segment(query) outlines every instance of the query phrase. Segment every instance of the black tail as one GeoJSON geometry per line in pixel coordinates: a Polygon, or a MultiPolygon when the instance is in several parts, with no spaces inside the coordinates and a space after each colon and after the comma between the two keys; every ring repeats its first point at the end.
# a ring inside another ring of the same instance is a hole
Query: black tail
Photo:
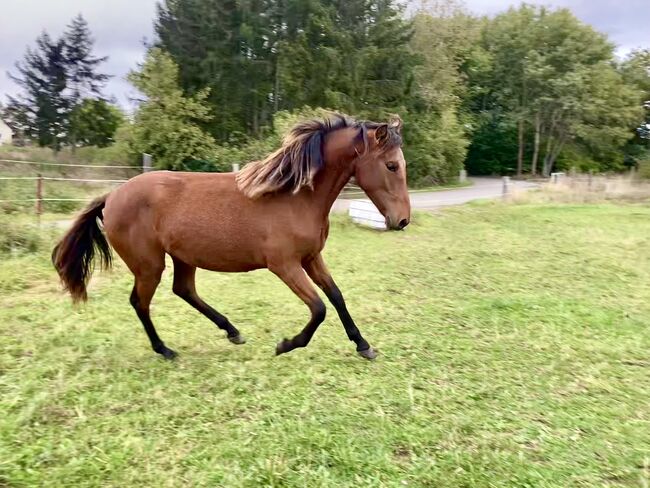
{"type": "Polygon", "coordinates": [[[103,233],[98,224],[97,219],[102,220],[102,212],[108,195],[104,195],[91,203],[75,221],[72,227],[55,247],[52,253],[52,261],[66,289],[71,295],[74,302],[87,300],[86,286],[92,272],[94,264],[94,258],[97,252],[100,258],[101,267],[105,269],[110,267],[112,260],[110,247],[103,233]]]}

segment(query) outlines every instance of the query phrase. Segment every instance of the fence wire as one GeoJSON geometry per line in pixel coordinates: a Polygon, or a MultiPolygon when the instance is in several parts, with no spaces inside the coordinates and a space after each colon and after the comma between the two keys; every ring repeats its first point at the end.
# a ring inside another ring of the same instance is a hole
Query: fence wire
{"type": "Polygon", "coordinates": [[[39,162],[18,160],[4,159],[0,159],[0,162],[10,163],[15,164],[38,165],[50,166],[71,167],[96,168],[109,169],[135,169],[142,170],[142,166],[106,165],[80,164],[65,163],[39,162]]]}
{"type": "MultiPolygon", "coordinates": [[[[36,198],[0,199],[0,203],[22,203],[37,202],[37,214],[41,213],[40,202],[87,202],[93,200],[90,198],[46,198],[42,196],[42,182],[47,181],[63,182],[88,183],[121,184],[129,180],[127,179],[78,178],[70,177],[44,176],[39,175],[35,176],[0,176],[0,181],[37,181],[36,198]]],[[[38,166],[80,168],[113,169],[125,169],[129,170],[133,169],[142,170],[142,166],[102,165],[67,163],[43,162],[29,161],[9,159],[0,159],[0,163],[5,163],[19,165],[27,165],[37,170],[38,166]]]]}

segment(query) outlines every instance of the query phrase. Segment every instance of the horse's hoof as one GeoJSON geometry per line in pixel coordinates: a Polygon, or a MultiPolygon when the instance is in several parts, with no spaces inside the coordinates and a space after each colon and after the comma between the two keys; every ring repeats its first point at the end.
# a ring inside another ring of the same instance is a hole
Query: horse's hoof
{"type": "Polygon", "coordinates": [[[161,350],[157,351],[160,354],[167,360],[174,360],[178,355],[176,352],[164,346],[161,350]]]}
{"type": "Polygon", "coordinates": [[[289,352],[293,349],[291,346],[291,341],[288,339],[284,338],[283,340],[279,342],[276,346],[276,356],[285,353],[289,352]]]}
{"type": "Polygon", "coordinates": [[[377,357],[378,353],[371,347],[363,351],[357,351],[359,355],[366,359],[370,360],[374,360],[377,357]]]}
{"type": "Polygon", "coordinates": [[[238,334],[238,335],[230,337],[228,337],[228,340],[232,343],[238,345],[244,344],[246,343],[246,339],[240,334],[238,334]]]}

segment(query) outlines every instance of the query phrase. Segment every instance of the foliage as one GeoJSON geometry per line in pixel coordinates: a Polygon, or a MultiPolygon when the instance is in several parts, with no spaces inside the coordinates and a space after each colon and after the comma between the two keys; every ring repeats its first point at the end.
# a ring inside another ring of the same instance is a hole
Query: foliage
{"type": "Polygon", "coordinates": [[[454,110],[444,110],[440,115],[433,113],[426,113],[419,115],[410,115],[404,125],[404,152],[407,162],[409,183],[414,186],[424,186],[449,182],[456,179],[463,164],[467,150],[468,142],[454,110]]]}
{"type": "Polygon", "coordinates": [[[131,129],[130,140],[131,146],[135,152],[152,154],[155,167],[162,169],[182,169],[187,162],[209,158],[214,148],[214,141],[210,135],[204,132],[198,124],[212,119],[206,102],[210,89],[201,90],[192,96],[184,96],[178,85],[178,68],[171,57],[160,48],[151,48],[144,63],[137,71],[132,71],[128,77],[129,81],[147,97],[140,105],[131,129]]]}
{"type": "Polygon", "coordinates": [[[641,160],[638,163],[638,176],[645,179],[650,179],[650,154],[647,159],[641,160]]]}
{"type": "Polygon", "coordinates": [[[93,277],[88,305],[73,309],[50,265],[48,245],[40,253],[3,260],[0,269],[0,459],[0,477],[7,486],[138,486],[169,485],[247,487],[348,487],[369,486],[494,487],[638,486],[643,477],[650,427],[648,358],[650,302],[650,259],[643,249],[650,234],[650,209],[646,206],[580,205],[487,205],[451,209],[435,215],[417,213],[404,233],[377,233],[334,218],[324,256],[362,332],[382,353],[373,364],[358,359],[332,307],[308,348],[274,358],[276,340],[299,331],[309,317],[307,307],[279,280],[267,271],[229,275],[198,270],[198,290],[204,299],[231,319],[249,339],[245,346],[232,346],[218,329],[172,293],[172,272],[166,272],[154,300],[153,319],[163,339],[182,354],[175,363],[165,363],[154,354],[128,300],[133,284],[132,274],[117,258],[117,270],[93,277]]]}
{"type": "Polygon", "coordinates": [[[161,47],[170,53],[180,68],[181,85],[188,94],[210,87],[209,104],[219,116],[204,124],[220,143],[227,142],[233,132],[260,137],[278,110],[298,110],[304,105],[329,107],[363,117],[379,117],[404,105],[411,82],[411,71],[415,58],[408,48],[410,29],[394,2],[387,0],[327,0],[308,2],[297,1],[281,2],[277,1],[233,2],[222,0],[165,0],[160,7],[156,27],[161,47]]]}
{"type": "Polygon", "coordinates": [[[640,161],[650,157],[650,49],[632,51],[623,62],[620,67],[621,74],[627,82],[638,89],[641,93],[640,102],[644,109],[645,113],[645,117],[641,119],[640,123],[635,129],[634,137],[628,144],[625,149],[626,165],[631,166],[638,165],[640,161]]]}
{"type": "MultiPolygon", "coordinates": [[[[503,168],[512,167],[516,161],[518,175],[525,169],[524,156],[530,156],[530,171],[534,174],[541,169],[543,174],[549,174],[565,146],[571,142],[604,170],[621,168],[623,163],[621,149],[631,136],[630,129],[637,124],[640,116],[637,91],[615,70],[612,46],[605,37],[579,21],[566,9],[553,10],[524,4],[517,9],[512,8],[485,25],[481,42],[487,61],[480,69],[467,71],[471,85],[481,86],[480,90],[469,90],[473,94],[467,106],[475,113],[496,112],[496,117],[478,117],[478,121],[485,123],[503,118],[516,125],[518,135],[517,154],[501,162],[503,168]]],[[[502,142],[495,138],[493,143],[498,146],[502,142]]]]}
{"type": "Polygon", "coordinates": [[[51,147],[56,152],[66,143],[74,149],[78,144],[102,142],[105,146],[111,139],[117,126],[116,109],[110,108],[101,97],[101,90],[108,76],[97,72],[98,66],[108,58],[95,58],[92,53],[94,40],[84,18],[79,15],[74,18],[61,38],[53,40],[45,31],[36,39],[36,49],[28,48],[22,62],[16,63],[17,75],[9,75],[24,91],[17,97],[8,97],[9,102],[2,115],[18,135],[18,140],[23,142],[27,139],[35,140],[41,147],[51,147]],[[107,123],[107,118],[113,119],[115,123],[107,123]],[[101,137],[97,130],[101,126],[101,137]]]}
{"type": "Polygon", "coordinates": [[[91,146],[104,147],[108,146],[114,142],[114,137],[119,126],[125,122],[123,113],[115,106],[110,104],[103,100],[87,98],[80,102],[72,111],[70,117],[70,126],[74,128],[75,134],[75,142],[84,146],[91,146]]]}
{"type": "Polygon", "coordinates": [[[45,31],[36,39],[36,49],[28,48],[22,62],[15,63],[18,75],[9,75],[24,91],[17,97],[9,96],[6,111],[8,118],[16,130],[37,141],[40,146],[48,146],[57,151],[63,142],[67,121],[67,114],[70,108],[69,101],[65,95],[67,87],[67,65],[65,57],[65,39],[53,40],[45,31]]]}

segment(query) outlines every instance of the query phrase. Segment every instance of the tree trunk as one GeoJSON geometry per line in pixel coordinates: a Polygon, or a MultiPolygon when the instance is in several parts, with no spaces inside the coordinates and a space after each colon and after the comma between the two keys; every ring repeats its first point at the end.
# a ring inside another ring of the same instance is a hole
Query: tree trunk
{"type": "Polygon", "coordinates": [[[549,173],[552,171],[554,164],[562,149],[566,140],[566,136],[562,136],[558,144],[552,154],[549,160],[549,173]]]}
{"type": "Polygon", "coordinates": [[[517,169],[517,176],[520,177],[522,176],[523,168],[524,140],[524,121],[521,117],[518,123],[518,146],[517,169]]]}
{"type": "Polygon", "coordinates": [[[279,54],[276,57],[275,69],[274,92],[273,98],[274,106],[273,105],[274,110],[274,114],[278,112],[279,108],[279,101],[280,79],[280,69],[279,54]]]}
{"type": "Polygon", "coordinates": [[[549,132],[546,147],[545,156],[543,162],[542,175],[547,178],[550,174],[549,166],[549,162],[551,157],[551,152],[552,136],[549,132]]]}
{"type": "Polygon", "coordinates": [[[534,146],[534,150],[531,165],[531,175],[536,177],[537,171],[537,166],[539,155],[540,136],[541,130],[541,119],[539,111],[535,114],[535,123],[534,146]]]}

